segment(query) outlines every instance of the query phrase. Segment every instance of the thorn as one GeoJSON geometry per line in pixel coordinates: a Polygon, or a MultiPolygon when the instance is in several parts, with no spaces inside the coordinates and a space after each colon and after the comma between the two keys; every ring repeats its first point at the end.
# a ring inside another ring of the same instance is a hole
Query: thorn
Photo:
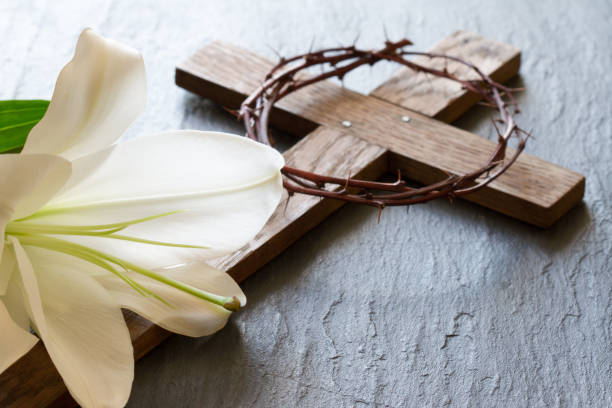
{"type": "Polygon", "coordinates": [[[380,222],[382,213],[384,206],[383,204],[378,204],[378,212],[377,223],[379,224],[380,222]]]}
{"type": "Polygon", "coordinates": [[[266,44],[267,47],[278,57],[279,61],[279,63],[283,63],[283,58],[279,52],[269,44],[266,44]]]}
{"type": "Polygon", "coordinates": [[[487,102],[479,101],[481,102],[477,102],[477,105],[486,107],[496,109],[497,107],[497,106],[487,102]]]}
{"type": "Polygon", "coordinates": [[[287,210],[290,199],[293,197],[294,193],[295,192],[287,190],[288,194],[287,198],[285,201],[284,209],[283,210],[283,215],[285,215],[287,210]]]}
{"type": "Polygon", "coordinates": [[[234,116],[238,119],[240,119],[241,116],[239,110],[233,109],[223,106],[222,105],[222,109],[229,113],[230,114],[234,116]]]}
{"type": "Polygon", "coordinates": [[[389,45],[390,39],[389,41],[389,36],[387,30],[386,25],[383,21],[383,32],[385,37],[385,41],[386,45],[389,45]]]}
{"type": "Polygon", "coordinates": [[[312,53],[314,46],[316,38],[316,37],[314,34],[310,43],[308,54],[310,55],[312,53]]]}
{"type": "Polygon", "coordinates": [[[453,176],[454,175],[449,172],[443,169],[440,170],[445,174],[447,178],[452,178],[453,176]]]}

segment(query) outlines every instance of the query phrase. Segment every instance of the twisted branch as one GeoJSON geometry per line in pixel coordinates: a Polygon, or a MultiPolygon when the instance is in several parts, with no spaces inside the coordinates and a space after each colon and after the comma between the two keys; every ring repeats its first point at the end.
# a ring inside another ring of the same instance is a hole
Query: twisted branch
{"type": "Polygon", "coordinates": [[[512,115],[519,112],[518,105],[512,93],[516,91],[494,81],[474,65],[462,59],[448,55],[405,50],[412,43],[406,39],[395,42],[387,41],[381,50],[360,50],[354,46],[330,48],[282,59],[266,74],[263,84],[242,102],[238,115],[244,122],[247,136],[254,140],[271,145],[268,133],[270,113],[274,104],[291,93],[314,83],[335,77],[341,80],[349,72],[363,65],[372,65],[383,60],[395,62],[405,66],[416,72],[448,79],[460,83],[463,88],[482,97],[484,105],[497,109],[501,117],[493,122],[497,133],[498,144],[486,163],[468,174],[461,175],[449,174],[441,181],[419,188],[408,187],[398,171],[398,180],[390,183],[328,176],[298,169],[290,166],[283,167],[281,171],[284,176],[283,185],[290,195],[300,193],[374,206],[381,210],[386,206],[409,205],[444,197],[451,199],[480,190],[505,172],[516,160],[523,150],[529,134],[516,125],[512,115]],[[446,64],[451,61],[464,65],[477,75],[477,79],[464,79],[446,70],[446,64]],[[424,56],[431,60],[440,59],[444,61],[444,69],[438,69],[421,65],[407,59],[416,56],[424,56]],[[511,138],[518,140],[516,150],[510,158],[506,158],[506,149],[511,138]],[[317,76],[305,76],[302,71],[315,66],[321,66],[324,70],[317,76]]]}

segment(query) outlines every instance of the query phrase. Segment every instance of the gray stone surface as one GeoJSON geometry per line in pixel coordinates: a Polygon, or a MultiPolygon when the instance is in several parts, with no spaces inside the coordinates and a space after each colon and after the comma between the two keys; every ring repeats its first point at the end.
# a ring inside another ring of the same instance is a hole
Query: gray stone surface
{"type": "MultiPolygon", "coordinates": [[[[407,2],[333,1],[116,1],[0,0],[0,98],[49,97],[59,68],[70,58],[77,35],[84,26],[92,26],[105,35],[128,43],[144,52],[150,93],[147,110],[130,131],[128,137],[160,130],[186,127],[241,132],[240,126],[210,102],[192,96],[173,85],[173,66],[211,38],[223,38],[273,58],[273,48],[287,55],[307,48],[313,36],[317,46],[351,42],[359,33],[361,46],[376,46],[384,39],[383,25],[391,37],[409,36],[422,50],[459,27],[519,46],[523,51],[522,76],[513,82],[528,89],[519,99],[524,111],[519,121],[535,135],[526,149],[531,153],[582,172],[588,177],[584,203],[546,232],[464,202],[436,202],[416,207],[386,209],[379,225],[374,209],[346,206],[243,284],[250,303],[219,333],[208,339],[172,338],[138,363],[130,407],[275,406],[421,406],[612,407],[612,210],[612,159],[611,84],[612,6],[609,1],[481,1],[441,2],[432,0],[407,2]]],[[[396,68],[384,66],[348,77],[346,85],[366,93],[396,68]]],[[[474,109],[456,125],[477,132],[489,132],[486,111],[474,109]]]]}

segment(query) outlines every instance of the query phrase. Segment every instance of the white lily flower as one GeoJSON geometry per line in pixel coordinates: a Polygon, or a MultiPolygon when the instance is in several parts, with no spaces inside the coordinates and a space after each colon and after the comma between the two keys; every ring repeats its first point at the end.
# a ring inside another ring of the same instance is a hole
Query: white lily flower
{"type": "Polygon", "coordinates": [[[225,325],[231,310],[247,302],[238,285],[225,273],[205,264],[206,260],[240,248],[261,229],[280,201],[282,189],[280,170],[285,161],[277,151],[241,137],[214,132],[174,131],[114,144],[144,107],[146,90],[144,64],[138,52],[86,30],[80,36],[73,59],[60,73],[48,111],[31,133],[21,154],[0,154],[0,373],[27,352],[37,341],[30,328],[40,337],[75,401],[86,407],[120,407],[127,403],[133,377],[133,350],[120,307],[125,307],[174,332],[191,336],[201,336],[213,333],[225,325]]]}

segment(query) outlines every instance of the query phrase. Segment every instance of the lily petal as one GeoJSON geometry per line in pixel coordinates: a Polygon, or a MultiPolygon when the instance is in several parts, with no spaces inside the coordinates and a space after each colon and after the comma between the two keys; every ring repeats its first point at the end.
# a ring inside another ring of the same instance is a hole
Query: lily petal
{"type": "Polygon", "coordinates": [[[4,303],[10,316],[15,323],[26,332],[30,332],[30,318],[25,299],[24,298],[21,280],[15,258],[14,251],[12,245],[6,245],[5,252],[3,255],[3,259],[6,254],[9,254],[15,262],[13,270],[10,275],[10,280],[8,281],[5,293],[0,297],[0,301],[4,303]]]}
{"type": "MultiPolygon", "coordinates": [[[[223,327],[231,313],[224,308],[148,278],[132,273],[130,277],[139,284],[148,289],[169,304],[165,304],[156,298],[142,296],[116,276],[109,274],[102,274],[95,277],[114,297],[121,306],[131,310],[170,331],[184,335],[198,337],[212,334],[223,327]]],[[[246,298],[238,285],[228,274],[202,262],[195,262],[170,268],[157,269],[157,272],[200,289],[224,296],[236,296],[243,307],[246,303],[246,298]]]]}
{"type": "Polygon", "coordinates": [[[86,155],[107,147],[119,139],[126,129],[144,109],[146,97],[146,82],[144,65],[141,55],[136,51],[120,43],[106,39],[87,28],[80,35],[73,59],[64,67],[58,78],[50,105],[43,119],[31,130],[23,150],[24,153],[43,153],[58,154],[70,160],[86,155]]]}
{"type": "Polygon", "coordinates": [[[30,314],[37,331],[71,394],[79,404],[85,407],[123,407],[128,399],[133,378],[133,351],[129,334],[119,307],[101,285],[85,271],[81,270],[82,265],[69,256],[38,248],[24,248],[15,237],[8,237],[14,246],[30,314]]]}
{"type": "Polygon", "coordinates": [[[69,225],[83,225],[117,223],[171,212],[175,213],[128,227],[120,234],[149,240],[203,246],[208,249],[177,249],[102,238],[78,237],[78,242],[136,263],[144,267],[161,267],[219,256],[241,247],[258,233],[279,203],[282,192],[280,169],[284,163],[282,156],[273,149],[242,137],[216,132],[174,131],[128,141],[114,146],[111,153],[103,151],[73,162],[75,177],[81,180],[58,195],[36,214],[32,222],[69,225]],[[89,162],[100,162],[98,155],[109,156],[95,171],[83,178],[82,173],[89,171],[89,162]]]}
{"type": "Polygon", "coordinates": [[[17,325],[12,319],[8,312],[4,303],[0,300],[0,332],[3,334],[0,337],[0,374],[31,349],[35,345],[38,340],[37,338],[17,325]]]}
{"type": "Polygon", "coordinates": [[[45,204],[51,197],[57,193],[70,177],[71,171],[71,164],[60,157],[44,154],[25,155],[21,154],[2,154],[0,158],[0,256],[3,247],[5,227],[9,220],[26,216],[31,214],[45,204]]]}
{"type": "Polygon", "coordinates": [[[13,270],[15,269],[16,263],[14,252],[6,249],[6,244],[5,249],[1,252],[2,254],[0,261],[0,296],[5,295],[10,280],[12,276],[13,270]]]}

